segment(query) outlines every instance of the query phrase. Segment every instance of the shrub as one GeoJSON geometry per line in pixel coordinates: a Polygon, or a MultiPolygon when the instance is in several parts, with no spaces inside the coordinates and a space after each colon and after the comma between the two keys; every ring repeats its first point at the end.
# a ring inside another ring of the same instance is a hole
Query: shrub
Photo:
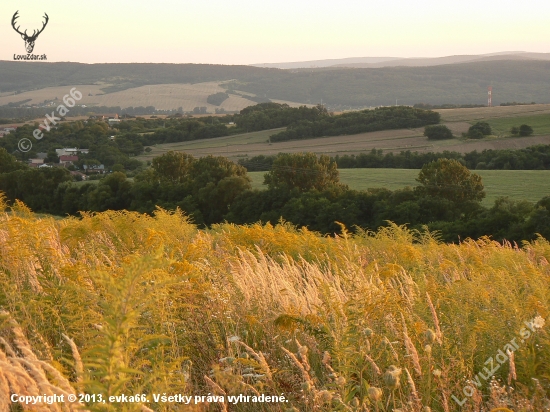
{"type": "Polygon", "coordinates": [[[469,129],[468,133],[468,137],[475,139],[479,139],[486,135],[490,135],[493,133],[489,124],[485,122],[477,122],[476,124],[471,126],[469,129]]]}
{"type": "Polygon", "coordinates": [[[223,92],[219,92],[208,96],[207,99],[207,103],[217,106],[221,105],[225,100],[229,98],[228,94],[223,92]]]}
{"type": "Polygon", "coordinates": [[[529,136],[533,134],[533,129],[531,126],[524,124],[519,127],[519,135],[522,136],[529,136]]]}
{"type": "Polygon", "coordinates": [[[517,136],[519,133],[519,128],[517,126],[513,126],[510,130],[510,133],[515,136],[517,136]]]}
{"type": "Polygon", "coordinates": [[[469,137],[471,139],[482,139],[484,136],[482,132],[479,130],[475,129],[473,130],[468,132],[467,137],[469,137]]]}
{"type": "Polygon", "coordinates": [[[452,139],[453,137],[452,132],[447,126],[441,125],[431,125],[425,127],[424,136],[428,137],[429,140],[435,140],[452,139]]]}

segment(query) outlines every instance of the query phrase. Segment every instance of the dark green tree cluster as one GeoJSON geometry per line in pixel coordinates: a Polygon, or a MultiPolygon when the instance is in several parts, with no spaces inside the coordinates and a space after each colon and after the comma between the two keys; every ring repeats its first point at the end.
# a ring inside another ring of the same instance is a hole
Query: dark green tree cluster
{"type": "Polygon", "coordinates": [[[509,170],[550,170],[550,145],[537,145],[528,148],[515,150],[506,149],[498,150],[484,150],[480,152],[474,151],[464,155],[465,164],[471,169],[509,170]]]}
{"type": "Polygon", "coordinates": [[[476,124],[472,125],[469,129],[467,133],[467,137],[471,139],[481,139],[485,136],[493,134],[491,128],[489,124],[485,122],[477,122],[476,124]]]}
{"type": "Polygon", "coordinates": [[[291,107],[286,104],[270,103],[262,103],[257,105],[248,107],[242,110],[239,114],[232,117],[236,123],[239,130],[247,132],[265,130],[283,127],[287,127],[298,122],[307,121],[312,122],[329,116],[329,114],[324,106],[317,106],[309,108],[305,106],[295,107],[291,107]]]}
{"type": "Polygon", "coordinates": [[[212,94],[207,97],[207,103],[216,106],[220,106],[223,102],[229,98],[228,94],[224,92],[217,92],[219,93],[212,94]]]}
{"type": "Polygon", "coordinates": [[[194,119],[181,118],[175,125],[172,121],[171,125],[165,128],[159,128],[154,133],[145,135],[142,138],[143,144],[148,146],[156,144],[180,142],[195,140],[206,139],[225,136],[229,136],[230,130],[226,125],[216,120],[208,118],[194,119]]]}
{"type": "MultiPolygon", "coordinates": [[[[386,168],[409,169],[420,169],[427,163],[444,158],[458,160],[470,169],[511,170],[550,170],[550,145],[537,145],[528,148],[513,150],[508,149],[475,151],[464,153],[447,151],[439,152],[419,152],[403,151],[399,153],[388,152],[384,154],[383,150],[373,149],[369,152],[355,155],[337,155],[332,159],[337,163],[338,169],[361,168],[386,168]]],[[[249,171],[270,171],[277,155],[260,155],[239,160],[239,163],[249,171]]]]}
{"type": "Polygon", "coordinates": [[[448,127],[444,125],[430,125],[425,127],[424,134],[430,140],[437,140],[452,139],[453,137],[452,131],[448,127]]]}
{"type": "Polygon", "coordinates": [[[337,184],[339,180],[339,175],[336,163],[331,160],[329,156],[323,155],[319,157],[313,153],[299,153],[297,154],[281,154],[277,156],[272,165],[272,170],[265,175],[264,183],[270,189],[291,189],[295,188],[302,192],[313,190],[322,190],[327,187],[337,184]]]}
{"type": "Polygon", "coordinates": [[[439,123],[440,119],[439,113],[431,111],[404,106],[396,106],[394,107],[384,107],[368,110],[344,113],[336,116],[324,116],[318,120],[314,121],[309,121],[303,120],[289,125],[286,131],[281,132],[271,136],[271,142],[278,142],[291,140],[304,139],[326,136],[331,136],[346,135],[383,130],[406,128],[416,128],[439,123]]]}
{"type": "Polygon", "coordinates": [[[519,135],[520,136],[529,136],[533,134],[534,132],[533,128],[528,125],[524,124],[520,126],[519,127],[515,126],[510,129],[511,134],[515,136],[519,135]]]}

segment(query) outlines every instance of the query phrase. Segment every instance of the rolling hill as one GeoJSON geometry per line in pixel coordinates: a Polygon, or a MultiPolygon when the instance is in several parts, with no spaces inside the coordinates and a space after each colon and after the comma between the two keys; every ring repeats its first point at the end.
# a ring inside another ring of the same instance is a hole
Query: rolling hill
{"type": "MultiPolygon", "coordinates": [[[[190,64],[123,64],[27,63],[0,61],[0,96],[52,87],[78,85],[99,85],[102,93],[111,93],[151,85],[218,83],[231,94],[266,99],[313,104],[324,103],[330,110],[340,110],[378,106],[400,104],[411,105],[417,103],[442,104],[486,104],[487,86],[493,85],[493,105],[514,101],[525,102],[550,103],[550,61],[538,60],[492,60],[486,61],[423,67],[345,68],[327,68],[286,70],[245,66],[233,66],[190,64]]],[[[132,99],[120,102],[121,106],[136,106],[132,99]]]]}
{"type": "Polygon", "coordinates": [[[550,53],[533,53],[517,51],[505,52],[476,55],[456,55],[432,58],[409,58],[387,57],[357,57],[337,59],[330,59],[276,63],[263,63],[250,65],[256,67],[287,69],[338,67],[373,68],[405,66],[413,67],[420,66],[433,66],[447,64],[501,60],[550,60],[550,53]]]}

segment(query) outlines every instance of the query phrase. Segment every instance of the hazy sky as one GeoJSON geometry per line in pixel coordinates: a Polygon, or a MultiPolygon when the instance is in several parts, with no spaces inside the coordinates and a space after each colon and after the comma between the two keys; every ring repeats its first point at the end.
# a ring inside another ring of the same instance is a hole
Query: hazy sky
{"type": "Polygon", "coordinates": [[[25,54],[24,42],[11,26],[12,15],[19,9],[21,28],[31,32],[41,26],[41,18],[46,11],[50,18],[49,25],[36,41],[35,54],[47,53],[48,61],[72,61],[92,63],[109,62],[146,62],[244,64],[371,56],[412,57],[432,57],[459,54],[475,54],[517,50],[536,52],[550,52],[550,2],[529,0],[452,0],[388,0],[378,1],[232,0],[175,1],[171,0],[100,0],[92,1],[60,0],[45,1],[31,0],[0,0],[0,60],[12,60],[14,54],[25,54]]]}

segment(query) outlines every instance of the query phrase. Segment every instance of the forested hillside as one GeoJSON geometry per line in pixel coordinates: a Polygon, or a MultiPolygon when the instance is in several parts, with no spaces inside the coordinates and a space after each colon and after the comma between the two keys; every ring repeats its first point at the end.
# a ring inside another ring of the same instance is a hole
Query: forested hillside
{"type": "Polygon", "coordinates": [[[15,92],[53,86],[104,83],[106,92],[126,89],[149,84],[194,83],[210,81],[235,81],[224,84],[230,90],[240,90],[265,99],[275,99],[314,104],[324,103],[332,109],[386,105],[394,105],[397,99],[400,104],[412,105],[416,103],[439,104],[486,104],[487,85],[494,86],[493,104],[516,101],[544,103],[550,103],[550,86],[547,81],[550,65],[548,61],[511,61],[482,62],[426,67],[402,67],[367,69],[336,68],[289,70],[271,69],[248,66],[233,66],[190,64],[110,64],[48,63],[21,64],[17,62],[0,61],[0,92],[15,92]]]}

